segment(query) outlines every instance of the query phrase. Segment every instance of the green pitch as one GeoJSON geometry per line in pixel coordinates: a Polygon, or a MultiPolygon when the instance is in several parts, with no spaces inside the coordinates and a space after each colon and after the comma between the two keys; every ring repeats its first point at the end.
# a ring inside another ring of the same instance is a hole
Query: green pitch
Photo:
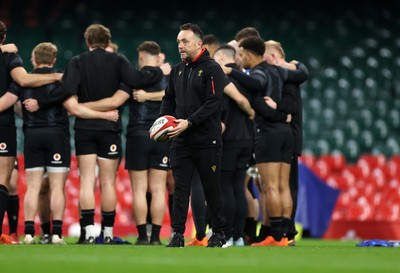
{"type": "MultiPolygon", "coordinates": [[[[162,246],[144,246],[122,245],[107,246],[103,245],[86,246],[73,244],[76,239],[71,239],[68,246],[46,245],[0,245],[0,271],[6,273],[24,272],[22,273],[49,272],[59,273],[64,272],[72,273],[83,272],[131,272],[160,272],[174,273],[183,272],[187,273],[240,272],[252,273],[263,272],[291,272],[333,272],[337,273],[350,272],[400,272],[400,248],[364,247],[355,247],[356,242],[350,242],[315,240],[304,239],[297,242],[297,246],[284,248],[262,247],[234,247],[223,249],[211,249],[203,247],[187,247],[180,249],[173,249],[162,246]]],[[[129,241],[134,242],[136,238],[128,238],[129,241]]]]}

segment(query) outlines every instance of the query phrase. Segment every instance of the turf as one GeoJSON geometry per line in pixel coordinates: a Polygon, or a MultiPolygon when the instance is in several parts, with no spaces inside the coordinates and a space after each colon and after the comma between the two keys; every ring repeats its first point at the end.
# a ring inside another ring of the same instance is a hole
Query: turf
{"type": "MultiPolygon", "coordinates": [[[[350,242],[302,239],[295,247],[280,248],[266,247],[233,247],[225,249],[212,249],[201,247],[187,247],[179,249],[173,249],[162,246],[144,246],[122,245],[107,246],[103,245],[85,246],[71,243],[67,246],[47,245],[0,245],[0,264],[1,272],[22,272],[27,273],[42,272],[131,272],[181,272],[190,273],[201,272],[205,273],[220,272],[292,272],[340,272],[399,272],[400,258],[399,248],[368,247],[356,247],[356,242],[350,242]]],[[[134,238],[127,239],[133,243],[134,238]]]]}

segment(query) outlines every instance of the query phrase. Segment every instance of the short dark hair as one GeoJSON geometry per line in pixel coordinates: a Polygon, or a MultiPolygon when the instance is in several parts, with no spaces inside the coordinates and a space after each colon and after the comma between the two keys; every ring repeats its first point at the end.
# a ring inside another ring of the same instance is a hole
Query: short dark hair
{"type": "Polygon", "coordinates": [[[205,36],[204,34],[203,40],[203,44],[207,45],[210,44],[215,44],[220,45],[220,42],[218,38],[213,34],[206,34],[205,36]]]}
{"type": "Polygon", "coordinates": [[[0,43],[2,43],[4,41],[7,30],[7,28],[5,24],[1,21],[0,22],[0,43]]]}
{"type": "Polygon", "coordinates": [[[157,42],[151,41],[144,41],[144,42],[140,44],[137,50],[139,51],[137,52],[143,51],[148,53],[152,55],[159,55],[161,51],[160,47],[157,42]]]}
{"type": "Polygon", "coordinates": [[[258,30],[254,27],[246,27],[244,28],[243,28],[236,33],[235,38],[236,41],[239,41],[246,38],[251,37],[257,37],[261,38],[261,36],[258,30]]]}
{"type": "Polygon", "coordinates": [[[202,31],[198,25],[193,23],[186,23],[180,26],[180,30],[189,30],[193,31],[193,32],[199,39],[203,41],[203,38],[204,36],[202,31]]]}
{"type": "Polygon", "coordinates": [[[239,47],[244,47],[242,48],[258,56],[263,56],[265,51],[265,45],[264,40],[258,37],[253,36],[246,38],[240,42],[239,47]]]}
{"type": "Polygon", "coordinates": [[[221,50],[227,51],[229,52],[230,50],[232,57],[233,55],[233,59],[235,57],[236,53],[236,49],[232,46],[228,44],[223,44],[225,45],[221,45],[215,52],[217,52],[221,50]]]}

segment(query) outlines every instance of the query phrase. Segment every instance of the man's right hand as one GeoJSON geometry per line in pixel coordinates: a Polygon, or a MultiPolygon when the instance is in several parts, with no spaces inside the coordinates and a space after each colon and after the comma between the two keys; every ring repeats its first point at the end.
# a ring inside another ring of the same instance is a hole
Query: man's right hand
{"type": "Polygon", "coordinates": [[[38,111],[40,107],[39,106],[38,101],[35,99],[30,98],[25,100],[24,99],[23,104],[26,110],[32,113],[38,111]]]}

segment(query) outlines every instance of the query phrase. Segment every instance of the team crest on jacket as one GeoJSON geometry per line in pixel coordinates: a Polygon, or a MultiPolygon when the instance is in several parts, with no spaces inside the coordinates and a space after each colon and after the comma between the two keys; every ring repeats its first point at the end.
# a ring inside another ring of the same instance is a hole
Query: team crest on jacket
{"type": "Polygon", "coordinates": [[[204,72],[202,71],[204,70],[199,70],[197,73],[199,78],[202,74],[204,72]]]}

